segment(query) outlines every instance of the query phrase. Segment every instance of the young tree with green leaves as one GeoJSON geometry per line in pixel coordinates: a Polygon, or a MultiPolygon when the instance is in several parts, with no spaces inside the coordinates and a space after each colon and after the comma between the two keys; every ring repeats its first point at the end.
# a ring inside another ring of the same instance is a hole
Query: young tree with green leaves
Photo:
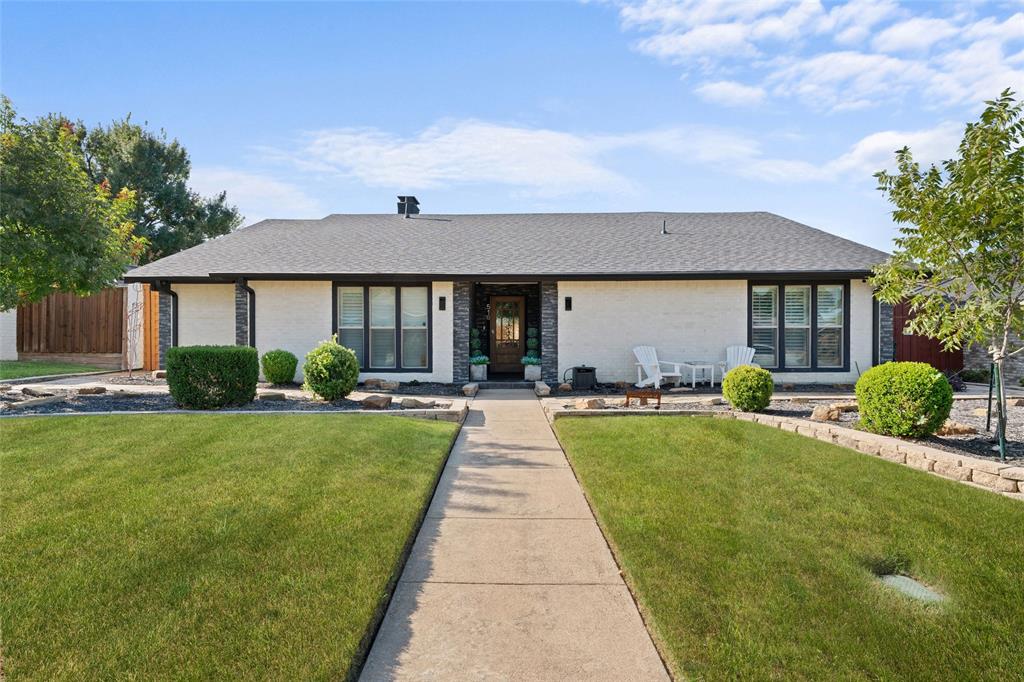
{"type": "Polygon", "coordinates": [[[212,198],[202,197],[188,187],[191,166],[187,150],[175,139],[168,141],[165,131],[154,133],[132,122],[130,115],[123,120],[91,129],[79,139],[85,165],[94,182],[108,181],[114,193],[128,187],[137,193],[138,200],[132,212],[136,235],[146,239],[149,247],[141,257],[142,264],[196,245],[210,238],[228,233],[242,223],[236,207],[227,204],[224,191],[212,198]]]}
{"type": "MultiPolygon", "coordinates": [[[[909,332],[940,340],[946,350],[960,349],[975,343],[985,346],[1000,378],[1005,360],[1024,351],[1020,339],[1024,337],[1024,122],[1021,105],[1009,89],[989,103],[978,121],[967,124],[956,158],[923,170],[906,147],[896,152],[897,173],[878,172],[879,188],[894,206],[892,217],[901,226],[892,257],[875,271],[872,281],[880,300],[891,303],[907,300],[913,316],[908,325],[909,332]]],[[[1005,388],[1000,380],[999,403],[999,437],[1003,448],[1005,429],[1005,388]]]]}
{"type": "Polygon", "coordinates": [[[135,207],[135,194],[127,189],[112,191],[109,183],[93,182],[82,161],[75,125],[58,116],[48,116],[32,121],[17,118],[12,103],[0,95],[0,310],[12,309],[19,304],[36,301],[57,290],[88,295],[108,286],[121,277],[126,267],[137,259],[145,247],[146,241],[134,235],[131,214],[135,207]]]}

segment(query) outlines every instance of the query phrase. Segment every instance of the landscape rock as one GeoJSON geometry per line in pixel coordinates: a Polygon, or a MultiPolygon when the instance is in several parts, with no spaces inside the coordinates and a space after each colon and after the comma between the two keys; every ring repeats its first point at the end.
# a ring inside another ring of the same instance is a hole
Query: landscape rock
{"type": "Polygon", "coordinates": [[[466,383],[462,388],[463,395],[467,397],[473,397],[478,393],[479,389],[479,383],[466,383]]]}
{"type": "Polygon", "coordinates": [[[848,412],[853,412],[857,411],[858,407],[857,402],[848,402],[844,403],[833,403],[829,405],[829,407],[843,413],[848,412]]]}
{"type": "Polygon", "coordinates": [[[390,391],[397,390],[400,386],[399,382],[395,381],[381,381],[379,384],[379,390],[390,391]]]}
{"type": "Polygon", "coordinates": [[[368,389],[373,388],[379,388],[383,383],[381,379],[377,378],[368,378],[363,382],[364,387],[368,389]]]}
{"type": "Polygon", "coordinates": [[[972,473],[972,481],[989,488],[1002,492],[1017,492],[1017,482],[1011,479],[1004,478],[996,474],[993,474],[974,469],[972,473]]]}
{"type": "Polygon", "coordinates": [[[811,420],[822,422],[829,421],[840,421],[841,411],[832,406],[819,405],[814,408],[811,415],[811,420]]]}
{"type": "Polygon", "coordinates": [[[550,386],[542,381],[536,381],[534,387],[535,394],[539,397],[549,396],[551,392],[550,386]]]}
{"type": "Polygon", "coordinates": [[[1007,406],[1020,407],[1024,407],[1024,398],[1011,398],[1007,400],[1007,406]]]}
{"type": "Polygon", "coordinates": [[[573,390],[572,384],[568,383],[561,383],[558,387],[558,392],[569,392],[573,390]]]}
{"type": "Polygon", "coordinates": [[[578,399],[575,403],[575,409],[603,409],[607,406],[603,398],[584,398],[582,399],[578,399]]]}
{"type": "Polygon", "coordinates": [[[55,392],[41,389],[37,389],[29,387],[25,387],[20,390],[25,395],[36,397],[50,397],[55,395],[55,392]]]}
{"type": "Polygon", "coordinates": [[[79,395],[94,395],[103,394],[107,391],[106,387],[102,386],[85,386],[76,390],[79,395]]]}
{"type": "Polygon", "coordinates": [[[33,398],[26,400],[9,404],[9,409],[20,409],[50,404],[65,400],[64,396],[51,396],[33,398]]]}
{"type": "Polygon", "coordinates": [[[721,405],[725,402],[722,398],[718,397],[713,397],[711,398],[705,399],[700,402],[710,405],[721,405]]]}
{"type": "Polygon", "coordinates": [[[401,400],[400,404],[403,409],[433,409],[437,404],[435,400],[423,400],[411,397],[406,397],[401,400]]]}
{"type": "Polygon", "coordinates": [[[392,402],[392,396],[372,395],[363,399],[361,403],[364,408],[383,410],[389,408],[392,402]]]}
{"type": "Polygon", "coordinates": [[[258,393],[257,398],[258,400],[267,401],[283,401],[287,399],[283,392],[275,391],[266,391],[258,393]]]}
{"type": "Polygon", "coordinates": [[[154,379],[166,379],[166,370],[153,370],[150,376],[154,379]]]}
{"type": "Polygon", "coordinates": [[[977,429],[969,425],[956,422],[952,420],[948,420],[936,431],[936,435],[940,436],[961,435],[973,434],[977,433],[977,429]]]}

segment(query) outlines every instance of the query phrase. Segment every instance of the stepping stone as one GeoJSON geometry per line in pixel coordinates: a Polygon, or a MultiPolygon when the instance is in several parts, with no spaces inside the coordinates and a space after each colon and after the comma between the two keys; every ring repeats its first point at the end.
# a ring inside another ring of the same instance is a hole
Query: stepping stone
{"type": "Polygon", "coordinates": [[[403,409],[434,409],[437,403],[433,400],[422,400],[415,398],[408,397],[401,400],[400,404],[403,409]]]}

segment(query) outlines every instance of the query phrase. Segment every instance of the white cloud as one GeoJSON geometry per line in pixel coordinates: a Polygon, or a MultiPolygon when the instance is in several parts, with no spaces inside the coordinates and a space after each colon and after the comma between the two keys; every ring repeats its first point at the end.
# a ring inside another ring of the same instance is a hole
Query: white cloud
{"type": "Polygon", "coordinates": [[[194,167],[191,172],[190,186],[202,195],[213,195],[226,190],[228,203],[238,206],[247,225],[269,217],[306,218],[319,218],[325,214],[319,203],[297,186],[265,175],[223,167],[194,167]]]}
{"type": "Polygon", "coordinates": [[[750,86],[732,81],[717,81],[703,84],[694,90],[702,99],[727,106],[743,107],[757,105],[764,100],[766,93],[763,88],[756,86],[750,86]]]}
{"type": "Polygon", "coordinates": [[[905,146],[910,148],[916,160],[924,165],[938,162],[944,159],[954,156],[963,132],[963,125],[953,122],[945,122],[933,128],[914,131],[882,131],[866,136],[854,144],[846,153],[824,165],[823,170],[827,176],[852,175],[866,176],[884,168],[892,168],[896,150],[905,146]]]}
{"type": "MultiPolygon", "coordinates": [[[[854,0],[825,6],[821,0],[714,0],[706,2],[695,0],[626,0],[619,10],[623,29],[641,34],[634,48],[656,58],[680,65],[686,73],[699,72],[709,82],[743,81],[748,88],[756,88],[775,97],[794,98],[819,111],[844,111],[862,109],[913,97],[920,98],[927,109],[966,104],[978,105],[1007,87],[1024,88],[1024,53],[1018,47],[1024,39],[1024,12],[1000,16],[1005,7],[993,4],[958,5],[934,3],[898,3],[894,0],[854,0]]],[[[733,107],[735,99],[700,87],[694,91],[704,99],[733,107]]]]}
{"type": "Polygon", "coordinates": [[[944,19],[920,17],[916,17],[890,26],[877,35],[872,42],[872,46],[878,51],[891,53],[898,52],[910,52],[926,50],[936,43],[957,34],[959,29],[944,19]]]}

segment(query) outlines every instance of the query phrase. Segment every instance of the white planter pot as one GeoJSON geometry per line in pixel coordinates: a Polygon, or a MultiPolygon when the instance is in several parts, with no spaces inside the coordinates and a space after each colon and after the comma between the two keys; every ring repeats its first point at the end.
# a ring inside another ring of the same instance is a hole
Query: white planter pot
{"type": "Polygon", "coordinates": [[[542,374],[540,365],[524,365],[524,377],[526,381],[540,381],[542,374]]]}
{"type": "Polygon", "coordinates": [[[487,381],[487,365],[470,365],[470,377],[472,381],[487,381]]]}

